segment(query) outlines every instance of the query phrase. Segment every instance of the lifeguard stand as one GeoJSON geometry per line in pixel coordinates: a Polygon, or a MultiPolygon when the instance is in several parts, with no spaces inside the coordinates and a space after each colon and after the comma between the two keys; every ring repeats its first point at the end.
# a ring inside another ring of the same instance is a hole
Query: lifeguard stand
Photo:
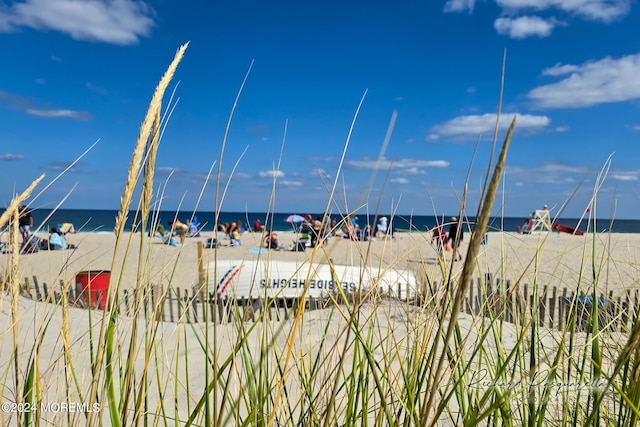
{"type": "Polygon", "coordinates": [[[549,211],[550,210],[545,209],[541,210],[535,210],[532,214],[528,221],[524,224],[521,231],[523,234],[527,234],[531,233],[535,231],[552,231],[550,216],[549,211]]]}

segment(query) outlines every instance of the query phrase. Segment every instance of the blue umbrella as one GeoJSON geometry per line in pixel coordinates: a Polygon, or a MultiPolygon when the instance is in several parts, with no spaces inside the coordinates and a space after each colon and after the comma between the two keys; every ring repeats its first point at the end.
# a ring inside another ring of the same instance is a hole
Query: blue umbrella
{"type": "Polygon", "coordinates": [[[304,221],[305,219],[304,217],[296,214],[292,215],[291,215],[285,219],[285,222],[292,223],[299,223],[304,221]]]}

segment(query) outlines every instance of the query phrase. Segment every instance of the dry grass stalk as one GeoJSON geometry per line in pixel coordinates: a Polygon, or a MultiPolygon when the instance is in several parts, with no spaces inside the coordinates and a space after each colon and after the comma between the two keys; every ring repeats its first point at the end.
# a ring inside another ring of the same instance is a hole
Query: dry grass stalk
{"type": "Polygon", "coordinates": [[[2,228],[9,220],[13,215],[13,213],[18,211],[19,207],[28,199],[33,191],[42,180],[44,179],[45,175],[41,175],[40,177],[33,181],[30,185],[24,192],[13,199],[12,200],[9,205],[0,217],[0,228],[2,228]]]}
{"type": "Polygon", "coordinates": [[[475,267],[475,260],[479,253],[482,240],[487,231],[492,208],[506,162],[506,158],[512,135],[516,122],[515,115],[507,133],[486,194],[483,200],[479,217],[469,245],[455,297],[443,344],[443,350],[434,373],[430,391],[426,395],[426,403],[423,407],[421,417],[424,425],[427,421],[436,393],[437,394],[449,344],[453,336],[459,314],[470,284],[475,267]]]}
{"type": "Polygon", "coordinates": [[[120,210],[116,219],[114,231],[118,239],[124,229],[132,199],[134,190],[138,181],[141,167],[141,163],[149,137],[151,133],[153,124],[158,114],[161,110],[163,96],[188,46],[188,42],[179,48],[173,60],[164,74],[155,90],[146,115],[141,126],[138,138],[132,156],[125,186],[121,200],[120,210]]]}
{"type": "MultiPolygon", "coordinates": [[[[116,263],[116,257],[132,200],[134,191],[139,178],[142,160],[154,125],[161,110],[163,96],[188,46],[187,42],[179,48],[168,68],[162,77],[154,92],[148,109],[140,129],[139,135],[133,152],[126,183],[123,192],[120,209],[115,222],[114,231],[116,238],[114,254],[111,271],[113,271],[116,263]]],[[[113,330],[107,335],[107,327],[113,329],[117,313],[115,309],[110,313],[111,325],[106,321],[107,316],[103,317],[100,329],[96,358],[95,372],[102,372],[103,361],[106,346],[112,346],[114,337],[113,330]]],[[[107,391],[111,397],[109,400],[111,419],[114,424],[120,424],[116,414],[118,410],[113,399],[115,392],[114,386],[113,367],[108,365],[105,372],[107,391]]],[[[90,395],[91,403],[96,402],[99,385],[100,375],[96,375],[92,380],[90,395]]],[[[116,281],[115,286],[109,286],[107,298],[118,293],[120,282],[116,281]]],[[[91,425],[93,413],[88,415],[87,423],[91,425]]]]}

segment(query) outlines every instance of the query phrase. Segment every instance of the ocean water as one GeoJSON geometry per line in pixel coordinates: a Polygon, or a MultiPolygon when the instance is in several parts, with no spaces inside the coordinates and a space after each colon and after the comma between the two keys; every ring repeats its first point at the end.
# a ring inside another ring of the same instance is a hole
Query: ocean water
{"type": "MultiPolygon", "coordinates": [[[[38,209],[31,212],[34,219],[34,228],[41,227],[42,230],[47,230],[51,227],[66,223],[74,224],[76,232],[111,232],[114,228],[117,211],[113,210],[87,210],[61,209],[54,212],[48,209],[38,209]]],[[[245,227],[251,228],[255,220],[259,219],[262,224],[271,223],[274,231],[293,231],[293,226],[285,220],[293,213],[274,213],[267,216],[266,212],[221,212],[219,218],[219,222],[243,221],[245,227]]],[[[392,218],[394,230],[400,231],[426,231],[434,227],[438,221],[442,222],[442,218],[437,218],[433,216],[419,216],[397,215],[392,218]]],[[[596,230],[600,232],[611,230],[616,233],[635,233],[640,232],[640,220],[630,220],[620,219],[611,223],[609,219],[596,220],[596,230]]],[[[518,226],[522,226],[527,218],[506,217],[504,218],[493,218],[490,223],[490,231],[502,231],[515,232],[518,226]]],[[[197,220],[201,225],[204,232],[212,232],[214,222],[214,212],[196,212],[197,220]]],[[[173,220],[176,215],[176,211],[158,211],[159,222],[167,228],[168,221],[173,220]]],[[[368,224],[374,225],[374,217],[360,214],[356,216],[358,223],[362,228],[368,224]]],[[[556,222],[574,227],[578,226],[579,219],[575,218],[559,218],[556,222]]],[[[193,216],[193,212],[177,212],[178,217],[182,222],[186,222],[193,216]]],[[[131,230],[136,213],[132,211],[129,215],[126,230],[131,230]]],[[[585,220],[579,226],[580,230],[594,229],[585,220]]],[[[468,220],[471,228],[475,218],[470,216],[468,220]]],[[[310,213],[314,218],[320,214],[310,213]]],[[[336,219],[340,220],[339,215],[333,215],[336,219]]],[[[306,216],[306,212],[297,214],[306,216]]],[[[387,214],[377,216],[385,216],[392,217],[387,214]]]]}

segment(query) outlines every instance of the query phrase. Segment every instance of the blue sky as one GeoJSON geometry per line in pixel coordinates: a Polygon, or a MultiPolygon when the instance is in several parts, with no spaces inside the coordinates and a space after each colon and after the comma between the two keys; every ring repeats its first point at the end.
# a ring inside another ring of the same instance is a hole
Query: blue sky
{"type": "MultiPolygon", "coordinates": [[[[32,204],[36,207],[53,207],[71,191],[63,208],[117,209],[138,130],[157,82],[181,44],[191,42],[175,78],[177,104],[164,133],[157,159],[157,188],[167,182],[163,209],[193,209],[210,167],[217,162],[229,113],[246,72],[253,65],[235,112],[222,165],[224,178],[237,165],[222,208],[227,211],[266,211],[273,179],[277,175],[276,212],[323,212],[358,103],[367,91],[340,171],[336,213],[367,204],[364,210],[413,214],[456,213],[477,140],[480,146],[469,178],[469,215],[475,213],[489,155],[498,104],[503,53],[507,52],[505,87],[499,141],[514,114],[519,118],[508,159],[503,197],[506,216],[524,216],[546,203],[556,211],[575,192],[563,216],[580,216],[587,206],[599,171],[612,153],[612,162],[598,201],[598,217],[640,218],[638,143],[640,136],[640,45],[637,29],[640,5],[628,0],[475,0],[424,1],[226,2],[199,0],[24,0],[0,2],[0,36],[3,48],[3,70],[0,85],[0,156],[2,205],[43,172],[48,183],[98,139],[98,144],[32,204]],[[377,161],[394,110],[398,116],[381,163],[377,161]],[[381,166],[368,188],[376,162],[381,166]]],[[[214,210],[214,181],[208,182],[199,210],[214,210]]]]}

